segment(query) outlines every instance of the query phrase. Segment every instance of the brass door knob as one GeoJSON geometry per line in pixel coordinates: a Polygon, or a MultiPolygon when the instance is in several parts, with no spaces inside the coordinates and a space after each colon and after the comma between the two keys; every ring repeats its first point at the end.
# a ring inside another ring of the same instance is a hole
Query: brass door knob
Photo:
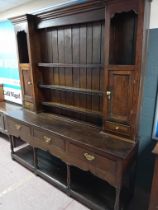
{"type": "Polygon", "coordinates": [[[107,95],[109,101],[111,98],[111,91],[106,91],[106,95],[107,95]]]}
{"type": "Polygon", "coordinates": [[[27,82],[28,85],[32,85],[32,82],[30,81],[27,82]]]}

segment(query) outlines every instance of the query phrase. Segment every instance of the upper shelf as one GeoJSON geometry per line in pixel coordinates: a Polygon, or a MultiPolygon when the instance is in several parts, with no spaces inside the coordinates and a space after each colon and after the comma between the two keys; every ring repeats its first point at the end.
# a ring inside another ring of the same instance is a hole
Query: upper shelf
{"type": "Polygon", "coordinates": [[[38,63],[38,67],[53,68],[53,67],[56,68],[90,68],[92,69],[101,68],[103,69],[105,67],[110,70],[135,70],[136,65],[120,65],[116,64],[114,65],[110,64],[106,66],[103,64],[75,64],[59,63],[38,63]]]}
{"type": "Polygon", "coordinates": [[[38,66],[41,67],[45,67],[52,68],[50,67],[63,68],[102,68],[105,66],[102,64],[73,64],[59,63],[38,63],[38,66]]]}

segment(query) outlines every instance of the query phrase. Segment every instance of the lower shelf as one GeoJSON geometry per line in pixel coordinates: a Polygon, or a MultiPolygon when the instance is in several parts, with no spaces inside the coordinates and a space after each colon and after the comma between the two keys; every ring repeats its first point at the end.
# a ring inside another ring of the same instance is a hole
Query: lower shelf
{"type": "Polygon", "coordinates": [[[59,159],[51,155],[47,152],[43,151],[39,149],[38,149],[37,153],[38,159],[38,168],[36,172],[36,174],[42,177],[57,187],[59,187],[61,190],[66,191],[67,189],[67,168],[66,164],[59,159]]]}
{"type": "Polygon", "coordinates": [[[15,160],[16,160],[24,166],[30,170],[33,171],[35,170],[33,160],[33,148],[30,146],[26,144],[25,143],[22,147],[18,148],[17,149],[14,153],[11,154],[12,158],[15,160]]]}
{"type": "Polygon", "coordinates": [[[90,207],[95,210],[96,209],[112,210],[114,206],[115,196],[115,189],[109,185],[109,184],[102,180],[98,178],[91,174],[92,173],[82,171],[75,167],[71,167],[71,195],[81,202],[87,203],[85,204],[89,207],[90,207]]]}
{"type": "MultiPolygon", "coordinates": [[[[70,186],[67,185],[68,178],[67,169],[67,165],[59,159],[48,153],[39,149],[37,150],[38,164],[38,168],[34,167],[33,154],[33,148],[30,146],[25,144],[19,148],[21,149],[16,149],[16,151],[12,154],[12,158],[16,160],[23,165],[47,181],[77,200],[93,210],[113,210],[115,201],[115,188],[112,187],[107,183],[88,172],[83,171],[75,167],[70,166],[70,186]]],[[[123,189],[122,195],[123,201],[126,200],[127,191],[123,189]]],[[[124,207],[120,209],[128,209],[124,207]]],[[[125,203],[124,201],[120,203],[125,203]]]]}

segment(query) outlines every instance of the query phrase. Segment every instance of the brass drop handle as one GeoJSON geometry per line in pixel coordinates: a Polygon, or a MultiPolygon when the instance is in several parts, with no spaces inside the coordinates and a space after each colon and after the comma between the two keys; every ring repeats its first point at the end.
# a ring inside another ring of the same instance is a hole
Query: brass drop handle
{"type": "Polygon", "coordinates": [[[119,130],[119,126],[116,126],[115,129],[118,130],[119,130]]]}
{"type": "Polygon", "coordinates": [[[30,81],[27,82],[28,85],[32,85],[32,82],[30,81]]]}
{"type": "Polygon", "coordinates": [[[106,95],[107,95],[109,101],[111,98],[111,91],[106,91],[106,95]]]}
{"type": "Polygon", "coordinates": [[[44,139],[47,144],[49,144],[51,142],[51,138],[46,136],[44,136],[44,139]]]}
{"type": "Polygon", "coordinates": [[[95,159],[95,157],[94,156],[87,153],[84,153],[84,157],[89,161],[91,161],[95,159]]]}
{"type": "Polygon", "coordinates": [[[17,124],[15,125],[16,129],[16,130],[20,130],[21,129],[21,125],[17,124]]]}

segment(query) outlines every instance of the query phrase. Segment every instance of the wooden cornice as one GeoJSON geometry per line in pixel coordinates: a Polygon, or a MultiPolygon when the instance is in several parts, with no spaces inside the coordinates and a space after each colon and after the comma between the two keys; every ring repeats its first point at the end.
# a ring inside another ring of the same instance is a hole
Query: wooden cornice
{"type": "Polygon", "coordinates": [[[36,14],[38,18],[42,21],[45,20],[52,19],[64,16],[71,15],[78,13],[81,13],[93,10],[102,9],[100,8],[105,8],[105,4],[106,0],[86,0],[88,1],[77,3],[70,3],[62,5],[57,7],[53,7],[50,9],[44,10],[40,13],[38,13],[36,14]]]}
{"type": "Polygon", "coordinates": [[[12,17],[14,18],[9,18],[9,19],[13,24],[17,24],[23,22],[25,22],[27,19],[27,15],[20,15],[22,16],[12,17]]]}
{"type": "MultiPolygon", "coordinates": [[[[44,9],[40,11],[32,13],[30,16],[32,15],[37,17],[38,22],[42,22],[48,20],[63,17],[70,16],[70,15],[82,13],[90,11],[97,10],[105,8],[105,4],[108,3],[112,3],[121,0],[86,0],[83,2],[77,2],[62,4],[61,5],[52,7],[48,9],[44,9]]],[[[22,16],[12,17],[14,18],[9,18],[13,24],[17,24],[23,22],[25,22],[27,19],[27,15],[20,15],[22,16]]],[[[151,2],[153,0],[143,0],[145,1],[149,1],[151,2]]]]}
{"type": "MultiPolygon", "coordinates": [[[[49,21],[49,20],[53,19],[55,20],[56,18],[58,22],[59,19],[59,25],[62,25],[60,20],[64,17],[64,18],[78,14],[80,14],[80,16],[77,16],[80,18],[82,14],[94,11],[100,10],[100,11],[102,14],[102,16],[98,11],[98,15],[99,13],[101,18],[103,16],[103,10],[105,10],[105,5],[108,4],[113,4],[114,2],[118,2],[121,0],[86,0],[83,2],[77,2],[62,4],[61,5],[52,7],[48,9],[45,9],[39,12],[39,11],[35,13],[29,15],[23,15],[11,18],[10,19],[13,24],[18,24],[24,22],[28,19],[28,16],[32,17],[33,18],[34,16],[34,21],[36,18],[36,24],[37,28],[41,28],[54,26],[53,24],[51,25],[49,21]]],[[[152,1],[150,0],[143,0],[146,1],[152,1]]]]}
{"type": "Polygon", "coordinates": [[[15,17],[9,19],[13,24],[17,24],[25,22],[29,20],[31,20],[35,21],[37,18],[37,17],[31,14],[26,14],[24,15],[23,15],[15,17]]]}

